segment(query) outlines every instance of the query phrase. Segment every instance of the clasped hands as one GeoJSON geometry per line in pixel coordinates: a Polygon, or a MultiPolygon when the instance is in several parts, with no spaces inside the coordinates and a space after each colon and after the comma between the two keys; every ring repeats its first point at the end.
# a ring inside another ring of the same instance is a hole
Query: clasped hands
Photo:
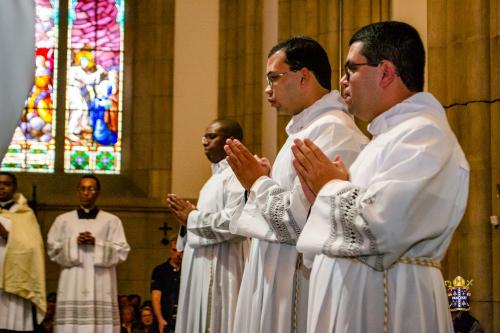
{"type": "Polygon", "coordinates": [[[167,205],[170,209],[175,215],[182,226],[187,226],[187,222],[188,218],[190,212],[196,209],[196,208],[190,201],[179,198],[176,194],[168,194],[166,199],[167,205]]]}
{"type": "Polygon", "coordinates": [[[95,239],[91,232],[85,231],[87,232],[83,232],[79,233],[77,240],[77,243],[80,245],[95,245],[95,239]]]}
{"type": "Polygon", "coordinates": [[[349,180],[349,175],[348,170],[338,155],[334,159],[333,161],[328,158],[321,149],[317,146],[309,139],[302,140],[295,139],[291,149],[295,158],[293,161],[293,165],[297,172],[303,191],[310,203],[313,203],[317,194],[325,184],[332,180],[349,180]]]}
{"type": "Polygon", "coordinates": [[[238,139],[227,139],[224,149],[227,155],[226,161],[227,160],[235,175],[245,190],[249,191],[256,180],[262,176],[269,176],[271,168],[270,162],[267,158],[263,157],[262,158],[252,154],[249,149],[242,144],[238,139]]]}

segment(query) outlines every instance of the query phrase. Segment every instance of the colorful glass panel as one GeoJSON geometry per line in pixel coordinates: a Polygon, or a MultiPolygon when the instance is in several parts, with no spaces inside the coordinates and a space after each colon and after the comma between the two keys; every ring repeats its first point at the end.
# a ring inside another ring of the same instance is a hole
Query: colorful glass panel
{"type": "Polygon", "coordinates": [[[115,174],[120,172],[121,151],[122,103],[123,56],[124,0],[69,0],[68,45],[68,65],[66,89],[65,161],[64,166],[66,172],[89,172],[115,174]]]}
{"type": "Polygon", "coordinates": [[[26,101],[19,124],[15,131],[10,145],[1,165],[1,170],[36,172],[54,172],[55,147],[55,138],[57,82],[57,58],[58,51],[57,47],[59,26],[58,17],[59,4],[58,0],[35,0],[36,13],[35,18],[35,71],[34,84],[26,101]]]}

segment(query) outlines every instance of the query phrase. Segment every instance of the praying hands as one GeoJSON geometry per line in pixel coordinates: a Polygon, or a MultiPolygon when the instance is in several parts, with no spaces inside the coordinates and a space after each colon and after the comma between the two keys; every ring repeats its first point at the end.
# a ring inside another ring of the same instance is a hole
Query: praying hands
{"type": "Polygon", "coordinates": [[[181,225],[187,226],[188,217],[191,211],[195,210],[197,208],[189,201],[185,200],[178,197],[174,194],[168,194],[166,200],[168,206],[177,218],[181,225]]]}
{"type": "Polygon", "coordinates": [[[253,155],[238,139],[227,139],[224,148],[227,155],[227,160],[237,178],[246,191],[249,191],[256,180],[262,176],[267,176],[270,174],[271,166],[269,161],[266,157],[261,158],[256,155],[253,155]]]}
{"type": "Polygon", "coordinates": [[[78,238],[77,236],[77,241],[79,245],[95,245],[95,239],[91,232],[85,231],[87,232],[83,232],[79,233],[78,238]]]}
{"type": "Polygon", "coordinates": [[[296,139],[291,149],[295,157],[293,164],[299,177],[305,195],[312,204],[316,195],[326,183],[332,180],[349,180],[349,175],[348,170],[338,155],[332,161],[309,139],[302,140],[296,139]]]}

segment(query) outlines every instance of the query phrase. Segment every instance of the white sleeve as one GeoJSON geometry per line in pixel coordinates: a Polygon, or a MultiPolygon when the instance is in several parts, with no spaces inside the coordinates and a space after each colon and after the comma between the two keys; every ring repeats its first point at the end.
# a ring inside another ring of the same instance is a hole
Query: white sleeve
{"type": "MultiPolygon", "coordinates": [[[[303,192],[298,177],[295,177],[292,189],[286,189],[269,177],[260,177],[253,185],[249,194],[249,199],[237,220],[231,223],[232,232],[273,242],[285,243],[295,245],[306,222],[310,208],[310,204],[303,192]]],[[[333,118],[330,114],[327,119],[321,117],[316,120],[318,124],[310,137],[319,148],[332,160],[338,154],[347,166],[353,162],[366,140],[355,128],[349,127],[353,120],[339,111],[333,118]]]]}
{"type": "Polygon", "coordinates": [[[226,179],[223,184],[223,195],[224,199],[223,207],[220,211],[214,212],[208,212],[200,210],[195,210],[190,213],[188,217],[187,227],[189,235],[188,240],[189,244],[194,248],[202,246],[212,245],[231,240],[241,238],[240,236],[232,233],[229,229],[230,222],[240,206],[244,201],[244,189],[237,180],[235,176],[231,172],[231,176],[226,179]]]}
{"type": "Polygon", "coordinates": [[[110,220],[109,229],[106,239],[95,239],[94,252],[94,265],[102,267],[112,267],[126,260],[127,257],[130,250],[130,247],[127,242],[121,221],[116,216],[111,222],[110,220]]]}
{"type": "Polygon", "coordinates": [[[71,237],[66,234],[65,225],[69,222],[60,217],[57,217],[49,231],[47,237],[47,250],[49,258],[63,267],[70,267],[82,264],[79,254],[79,250],[77,242],[77,237],[71,237]]]}
{"type": "Polygon", "coordinates": [[[241,213],[236,220],[231,223],[231,231],[244,236],[262,239],[273,242],[277,242],[291,244],[295,244],[306,220],[310,205],[303,193],[297,177],[294,187],[292,191],[287,191],[281,188],[275,181],[268,177],[261,177],[255,182],[250,191],[248,200],[241,213]]]}
{"type": "Polygon", "coordinates": [[[448,138],[433,126],[427,126],[420,130],[412,131],[385,148],[382,161],[375,174],[365,187],[358,186],[346,181],[333,181],[324,186],[318,194],[307,223],[297,245],[300,252],[323,254],[334,257],[354,257],[377,270],[384,270],[396,261],[411,248],[422,241],[433,239],[446,245],[447,238],[439,238],[453,230],[452,226],[461,219],[467,198],[468,188],[468,166],[455,157],[456,153],[448,138]]]}

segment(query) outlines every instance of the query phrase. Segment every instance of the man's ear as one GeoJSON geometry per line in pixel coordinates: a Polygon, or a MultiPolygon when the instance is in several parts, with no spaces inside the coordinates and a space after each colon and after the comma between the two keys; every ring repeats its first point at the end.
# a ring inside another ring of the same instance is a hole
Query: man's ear
{"type": "Polygon", "coordinates": [[[381,81],[380,83],[382,88],[385,88],[391,84],[399,75],[396,67],[391,61],[385,60],[383,61],[382,61],[380,65],[380,69],[382,70],[382,74],[381,81]]]}
{"type": "Polygon", "coordinates": [[[301,85],[303,85],[305,81],[306,82],[311,79],[311,72],[305,67],[303,67],[299,72],[301,76],[301,85]]]}

